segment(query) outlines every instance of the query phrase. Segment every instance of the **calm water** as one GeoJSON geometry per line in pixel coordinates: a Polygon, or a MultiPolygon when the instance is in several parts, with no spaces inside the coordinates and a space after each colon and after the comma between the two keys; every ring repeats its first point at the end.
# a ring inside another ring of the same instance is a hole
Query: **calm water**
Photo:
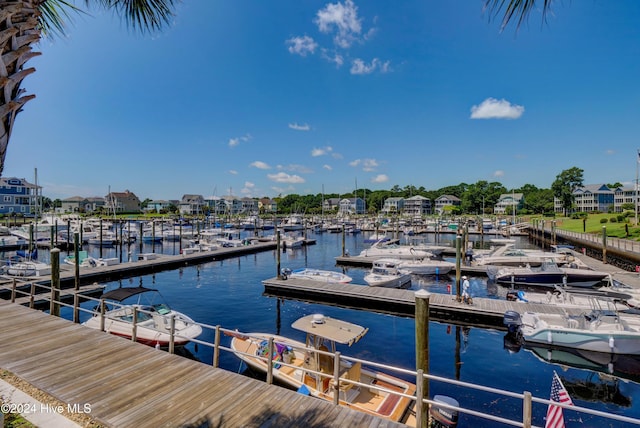
{"type": "MultiPolygon", "coordinates": [[[[248,332],[269,332],[303,340],[303,334],[289,327],[293,321],[304,315],[319,312],[369,327],[369,332],[361,341],[350,348],[340,350],[345,354],[410,369],[415,368],[414,319],[264,296],[262,280],[276,276],[276,250],[267,252],[124,280],[107,284],[108,288],[141,285],[158,289],[171,306],[200,322],[248,332]]],[[[548,398],[554,370],[558,372],[575,404],[603,411],[640,418],[640,406],[632,406],[640,396],[640,361],[631,358],[616,362],[619,378],[597,372],[600,366],[606,373],[608,360],[597,364],[574,355],[539,351],[540,358],[532,350],[506,351],[504,344],[504,332],[473,327],[432,322],[430,326],[430,369],[432,374],[519,393],[529,390],[535,397],[548,398]],[[564,366],[543,361],[548,357],[566,361],[564,366]],[[570,357],[575,367],[565,364],[570,357]]],[[[429,393],[456,397],[461,406],[510,418],[519,418],[521,414],[520,401],[482,392],[476,392],[432,381],[429,393]]],[[[341,270],[335,264],[335,257],[341,254],[342,238],[340,234],[308,235],[318,240],[316,245],[281,253],[281,266],[290,268],[309,267],[341,270]]],[[[564,410],[567,426],[603,427],[635,426],[630,424],[610,423],[564,410]]],[[[445,293],[447,284],[454,284],[453,276],[414,278],[412,289],[424,288],[433,292],[445,293]]],[[[211,348],[191,344],[186,349],[198,360],[211,365],[212,353],[211,348]]],[[[366,234],[346,236],[346,247],[354,256],[367,246],[363,241],[366,234]]],[[[221,367],[236,372],[245,372],[245,367],[232,355],[222,352],[221,367]]],[[[493,427],[501,425],[461,414],[460,427],[493,427]]],[[[483,278],[472,278],[472,295],[494,297],[483,278]]],[[[533,425],[544,426],[546,406],[534,404],[533,425]]],[[[365,269],[348,267],[343,270],[358,284],[364,284],[365,269]]],[[[180,244],[169,243],[155,248],[156,253],[179,254],[180,244]]],[[[123,247],[123,261],[127,260],[129,248],[134,256],[140,249],[138,244],[123,247]]],[[[120,257],[120,248],[103,249],[103,257],[120,257]]],[[[208,331],[201,339],[212,340],[213,335],[208,331]]],[[[89,247],[90,254],[99,256],[97,248],[89,247]]],[[[441,243],[450,241],[452,236],[442,235],[441,243]]],[[[143,252],[152,252],[151,247],[145,246],[143,252]]],[[[519,246],[529,246],[524,240],[519,246]]]]}

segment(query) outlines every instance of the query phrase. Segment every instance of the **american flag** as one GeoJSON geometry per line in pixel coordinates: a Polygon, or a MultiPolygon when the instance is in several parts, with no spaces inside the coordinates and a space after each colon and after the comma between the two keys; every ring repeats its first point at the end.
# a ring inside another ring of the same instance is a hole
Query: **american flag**
{"type": "MultiPolygon", "coordinates": [[[[550,400],[556,402],[569,405],[573,405],[572,401],[569,395],[556,372],[554,370],[554,375],[552,383],[550,400]]],[[[549,404],[547,412],[545,428],[565,428],[563,413],[563,408],[555,405],[549,404]]]]}

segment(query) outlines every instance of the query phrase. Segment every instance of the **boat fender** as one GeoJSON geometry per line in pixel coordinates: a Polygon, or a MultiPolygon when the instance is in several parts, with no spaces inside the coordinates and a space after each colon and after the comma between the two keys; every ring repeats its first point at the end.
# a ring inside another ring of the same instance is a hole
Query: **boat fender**
{"type": "Polygon", "coordinates": [[[552,332],[550,331],[548,331],[547,334],[547,342],[550,344],[554,343],[553,342],[552,332]]]}
{"type": "Polygon", "coordinates": [[[609,346],[612,352],[614,350],[615,346],[615,341],[614,337],[610,337],[609,340],[609,346]]]}

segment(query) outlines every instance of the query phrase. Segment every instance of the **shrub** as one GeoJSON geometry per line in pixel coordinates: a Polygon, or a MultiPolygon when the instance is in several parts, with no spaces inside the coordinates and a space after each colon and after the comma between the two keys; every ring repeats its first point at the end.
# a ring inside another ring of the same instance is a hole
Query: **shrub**
{"type": "Polygon", "coordinates": [[[607,223],[608,221],[608,219],[606,218],[601,218],[600,221],[600,223],[607,223]]]}
{"type": "Polygon", "coordinates": [[[618,222],[625,222],[626,218],[626,216],[624,215],[618,215],[617,218],[618,222]]]}
{"type": "Polygon", "coordinates": [[[617,221],[618,221],[616,217],[612,217],[608,220],[612,223],[617,223],[617,221]]]}

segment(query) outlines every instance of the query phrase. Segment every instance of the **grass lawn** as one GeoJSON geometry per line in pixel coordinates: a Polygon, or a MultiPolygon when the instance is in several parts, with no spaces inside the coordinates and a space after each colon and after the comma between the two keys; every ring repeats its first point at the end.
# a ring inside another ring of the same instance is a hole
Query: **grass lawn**
{"type": "MultiPolygon", "coordinates": [[[[555,217],[556,228],[571,231],[585,233],[602,234],[603,226],[606,227],[606,233],[608,237],[625,238],[635,240],[640,240],[640,227],[635,225],[635,215],[628,216],[623,223],[617,220],[618,214],[605,213],[603,214],[589,214],[586,218],[586,222],[581,218],[577,219],[573,219],[565,217],[555,217]],[[615,222],[610,221],[614,218],[615,222]]],[[[545,218],[537,218],[544,220],[546,224],[555,219],[545,218]]]]}

